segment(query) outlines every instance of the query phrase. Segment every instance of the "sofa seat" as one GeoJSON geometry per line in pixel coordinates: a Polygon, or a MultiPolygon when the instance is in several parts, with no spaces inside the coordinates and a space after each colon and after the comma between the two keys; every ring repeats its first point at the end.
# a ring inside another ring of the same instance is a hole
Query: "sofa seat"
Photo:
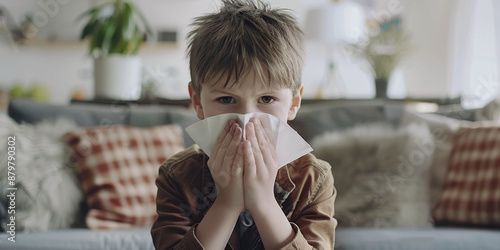
{"type": "Polygon", "coordinates": [[[154,249],[153,243],[150,233],[150,228],[144,228],[125,230],[93,230],[81,228],[73,228],[62,230],[52,230],[44,232],[22,232],[16,233],[15,243],[9,242],[7,239],[10,235],[4,233],[0,234],[0,249],[23,250],[85,250],[125,250],[130,249],[145,250],[154,249]]]}
{"type": "MultiPolygon", "coordinates": [[[[341,228],[336,230],[336,244],[335,249],[442,249],[485,249],[499,249],[500,243],[500,235],[499,231],[480,229],[448,228],[341,228]]],[[[16,244],[7,244],[11,250],[30,250],[34,249],[47,250],[68,250],[101,249],[118,250],[139,249],[143,250],[154,249],[149,228],[126,230],[96,230],[82,229],[54,230],[43,232],[24,232],[16,234],[16,244]]],[[[0,242],[6,242],[8,235],[3,233],[0,237],[0,242]]]]}
{"type": "Polygon", "coordinates": [[[455,250],[462,249],[479,249],[483,250],[494,249],[500,249],[500,232],[497,230],[493,230],[469,228],[448,228],[435,227],[431,228],[341,228],[336,230],[336,240],[335,249],[410,249],[451,249],[455,250]]]}

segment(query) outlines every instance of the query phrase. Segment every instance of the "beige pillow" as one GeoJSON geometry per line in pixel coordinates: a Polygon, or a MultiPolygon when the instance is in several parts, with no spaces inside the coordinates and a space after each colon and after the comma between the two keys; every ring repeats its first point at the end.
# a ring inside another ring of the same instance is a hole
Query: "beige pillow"
{"type": "Polygon", "coordinates": [[[470,124],[471,122],[456,119],[434,114],[425,114],[421,113],[405,112],[405,113],[401,120],[401,126],[405,126],[412,123],[419,122],[425,122],[428,126],[434,142],[435,148],[434,157],[430,169],[431,178],[430,179],[430,210],[434,206],[437,200],[444,182],[445,173],[448,165],[449,157],[453,144],[453,137],[462,125],[470,124]]]}
{"type": "Polygon", "coordinates": [[[434,147],[428,127],[422,123],[415,123],[399,128],[394,128],[391,124],[381,123],[374,123],[361,125],[341,131],[334,131],[320,136],[312,142],[313,152],[318,158],[328,161],[331,165],[338,194],[335,204],[335,216],[339,222],[339,227],[424,227],[431,226],[428,189],[429,175],[429,167],[432,161],[434,151],[434,147]]]}

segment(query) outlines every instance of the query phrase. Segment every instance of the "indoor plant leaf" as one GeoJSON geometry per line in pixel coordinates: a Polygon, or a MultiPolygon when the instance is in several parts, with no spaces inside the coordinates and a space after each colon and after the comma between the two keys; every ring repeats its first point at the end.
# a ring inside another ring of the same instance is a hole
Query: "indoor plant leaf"
{"type": "Polygon", "coordinates": [[[125,0],[115,0],[111,3],[107,3],[91,9],[82,14],[77,18],[87,18],[87,22],[82,31],[81,35],[81,39],[90,39],[89,50],[89,54],[94,57],[103,56],[110,54],[136,54],[143,41],[143,37],[144,31],[151,33],[151,29],[144,16],[137,7],[130,2],[125,0]]]}
{"type": "Polygon", "coordinates": [[[104,52],[105,53],[103,50],[103,41],[105,30],[105,26],[99,26],[95,33],[92,37],[93,45],[91,49],[91,55],[94,56],[94,51],[97,50],[98,54],[99,55],[95,57],[101,56],[104,52]]]}
{"type": "Polygon", "coordinates": [[[133,13],[131,5],[129,3],[125,3],[124,6],[124,11],[123,11],[121,20],[123,35],[123,39],[128,41],[131,40],[134,33],[134,29],[135,23],[133,17],[133,13]]]}
{"type": "Polygon", "coordinates": [[[139,18],[142,22],[146,31],[146,33],[151,34],[152,34],[152,30],[149,25],[145,17],[142,12],[131,3],[129,3],[132,7],[135,13],[139,18]]]}
{"type": "Polygon", "coordinates": [[[98,24],[98,20],[95,20],[92,22],[87,23],[87,24],[82,31],[80,38],[82,40],[91,35],[94,31],[98,24]]]}
{"type": "Polygon", "coordinates": [[[109,53],[111,41],[115,32],[115,28],[113,24],[109,23],[108,23],[104,26],[104,31],[102,45],[102,50],[109,53]]]}
{"type": "Polygon", "coordinates": [[[139,29],[136,25],[135,40],[136,40],[133,48],[132,49],[132,54],[136,54],[138,50],[139,49],[142,42],[143,36],[142,38],[142,33],[139,32],[139,29]]]}
{"type": "Polygon", "coordinates": [[[96,16],[99,11],[100,11],[101,7],[95,7],[79,15],[75,20],[75,21],[79,21],[87,17],[90,17],[91,19],[96,16]]]}

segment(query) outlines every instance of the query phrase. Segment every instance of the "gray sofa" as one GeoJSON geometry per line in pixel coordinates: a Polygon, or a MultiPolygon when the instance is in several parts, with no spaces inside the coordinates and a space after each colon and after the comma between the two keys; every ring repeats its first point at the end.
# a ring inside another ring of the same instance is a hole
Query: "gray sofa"
{"type": "MultiPolygon", "coordinates": [[[[345,227],[340,219],[340,224],[336,232],[336,249],[497,249],[500,244],[500,231],[488,229],[424,226],[387,227],[345,227]]],[[[97,126],[104,124],[123,124],[140,127],[149,127],[158,125],[175,123],[184,128],[197,121],[194,111],[176,105],[138,105],[92,104],[78,103],[67,106],[49,105],[26,100],[12,100],[7,114],[17,122],[34,124],[45,119],[53,119],[59,116],[64,116],[72,119],[81,127],[97,126]]],[[[448,123],[454,120],[434,115],[422,115],[406,111],[401,103],[384,101],[373,101],[354,104],[350,102],[324,102],[303,105],[296,119],[290,123],[308,142],[312,142],[326,132],[333,131],[342,131],[361,124],[383,123],[398,127],[417,119],[434,128],[445,128],[450,134],[454,131],[448,123]]],[[[91,230],[80,224],[71,228],[34,232],[16,232],[16,243],[6,240],[10,236],[4,232],[0,233],[0,249],[153,249],[149,228],[141,228],[126,230],[91,230]]],[[[438,191],[445,167],[429,175],[431,185],[430,190],[438,191]]],[[[194,142],[185,134],[184,141],[187,147],[194,142]]],[[[438,156],[434,154],[431,160],[435,164],[439,157],[445,160],[446,156],[438,156]]],[[[335,164],[331,162],[336,180],[340,180],[342,176],[335,175],[335,164]]],[[[5,197],[1,197],[2,207],[6,207],[5,197]]],[[[436,197],[430,197],[431,203],[435,201],[436,197]]],[[[2,216],[6,216],[4,209],[2,216]]]]}

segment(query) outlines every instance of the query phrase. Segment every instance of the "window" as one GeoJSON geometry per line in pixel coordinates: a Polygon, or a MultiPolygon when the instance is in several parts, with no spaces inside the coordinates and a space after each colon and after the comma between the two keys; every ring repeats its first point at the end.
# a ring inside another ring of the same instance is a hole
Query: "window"
{"type": "MultiPolygon", "coordinates": [[[[470,49],[470,57],[465,59],[464,66],[465,71],[463,75],[464,80],[456,79],[462,83],[457,86],[461,88],[462,106],[469,109],[481,108],[496,98],[500,95],[499,69],[497,53],[498,47],[497,47],[495,34],[494,5],[493,0],[475,0],[471,20],[469,35],[466,39],[472,39],[467,44],[466,49],[470,49]]],[[[455,59],[460,61],[460,58],[455,59]]]]}

